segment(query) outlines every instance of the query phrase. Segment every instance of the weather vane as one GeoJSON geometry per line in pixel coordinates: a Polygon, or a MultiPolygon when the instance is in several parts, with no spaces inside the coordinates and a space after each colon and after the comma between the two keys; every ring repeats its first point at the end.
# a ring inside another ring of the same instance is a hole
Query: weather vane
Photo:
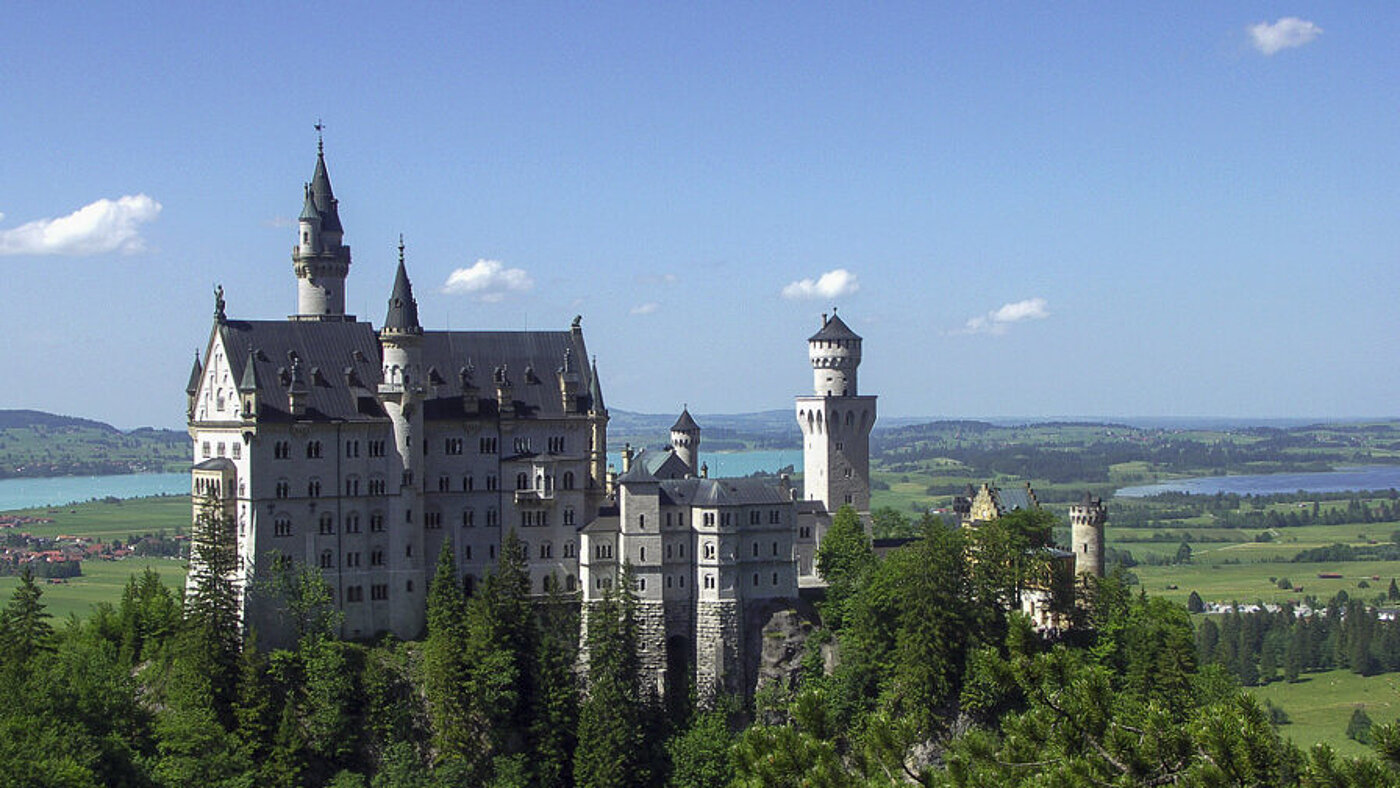
{"type": "Polygon", "coordinates": [[[325,125],[319,117],[314,127],[318,135],[318,153],[323,152],[323,132],[325,125]]]}

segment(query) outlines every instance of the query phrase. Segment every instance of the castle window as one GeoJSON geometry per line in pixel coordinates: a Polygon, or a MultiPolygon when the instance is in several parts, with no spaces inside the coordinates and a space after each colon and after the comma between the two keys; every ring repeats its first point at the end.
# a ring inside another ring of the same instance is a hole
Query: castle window
{"type": "Polygon", "coordinates": [[[752,585],[755,587],[759,585],[759,574],[755,572],[752,576],[752,585]]]}
{"type": "Polygon", "coordinates": [[[359,567],[361,564],[361,554],[358,552],[350,552],[345,554],[345,567],[359,567]]]}
{"type": "Polygon", "coordinates": [[[472,560],[472,546],[469,544],[464,546],[464,559],[468,561],[472,560]]]}
{"type": "Polygon", "coordinates": [[[441,528],[441,512],[425,512],[425,527],[431,529],[436,529],[441,528]]]}
{"type": "Polygon", "coordinates": [[[384,531],[384,522],[385,522],[383,513],[377,512],[370,515],[370,532],[380,532],[384,531]]]}
{"type": "Polygon", "coordinates": [[[752,525],[756,525],[761,523],[761,513],[757,510],[753,510],[749,512],[749,523],[752,525]]]}
{"type": "Polygon", "coordinates": [[[371,599],[375,601],[382,601],[388,599],[388,588],[387,584],[375,584],[371,586],[371,599]]]}
{"type": "Polygon", "coordinates": [[[835,442],[835,449],[838,451],[842,451],[844,448],[843,442],[835,442]]]}
{"type": "Polygon", "coordinates": [[[383,457],[385,454],[385,440],[372,440],[368,442],[368,455],[371,457],[383,457]]]}
{"type": "Polygon", "coordinates": [[[309,441],[306,446],[306,457],[309,459],[316,459],[322,457],[322,445],[320,441],[309,441]]]}
{"type": "Polygon", "coordinates": [[[684,588],[685,584],[685,575],[677,575],[677,581],[679,587],[684,588]]]}
{"type": "Polygon", "coordinates": [[[281,499],[289,498],[289,483],[286,479],[277,481],[275,489],[275,497],[281,499]]]}
{"type": "Polygon", "coordinates": [[[646,561],[646,549],[644,545],[639,548],[639,563],[646,561]]]}
{"type": "Polygon", "coordinates": [[[487,509],[486,518],[486,525],[489,527],[499,526],[499,511],[493,507],[487,509]]]}
{"type": "Polygon", "coordinates": [[[474,509],[465,509],[462,513],[462,525],[465,527],[474,527],[474,509]]]}
{"type": "Polygon", "coordinates": [[[327,512],[321,515],[319,522],[319,533],[323,535],[334,534],[334,524],[332,514],[327,512]]]}
{"type": "Polygon", "coordinates": [[[315,498],[320,496],[321,490],[321,484],[319,480],[314,479],[308,482],[308,491],[307,493],[308,497],[315,498]]]}
{"type": "Polygon", "coordinates": [[[548,559],[552,558],[552,543],[546,542],[539,546],[539,557],[542,559],[548,559]]]}
{"type": "Polygon", "coordinates": [[[516,481],[516,485],[515,489],[520,490],[528,489],[529,483],[529,477],[527,473],[522,472],[517,474],[516,481]]]}
{"type": "Polygon", "coordinates": [[[495,560],[496,554],[496,550],[495,545],[488,545],[488,558],[491,560],[495,560]]]}
{"type": "Polygon", "coordinates": [[[285,515],[278,515],[274,521],[274,536],[281,537],[292,536],[292,524],[289,516],[285,515]]]}
{"type": "Polygon", "coordinates": [[[412,512],[412,508],[408,509],[405,509],[405,523],[413,523],[412,512]]]}
{"type": "Polygon", "coordinates": [[[800,538],[805,539],[810,539],[812,536],[812,530],[810,526],[801,526],[799,530],[800,538]]]}
{"type": "Polygon", "coordinates": [[[707,574],[704,579],[704,588],[709,589],[715,589],[715,578],[713,574],[707,574]]]}
{"type": "Polygon", "coordinates": [[[568,490],[574,489],[575,479],[573,472],[567,470],[563,475],[563,489],[568,490]]]}
{"type": "Polygon", "coordinates": [[[769,524],[779,524],[781,521],[781,511],[776,509],[770,511],[769,516],[769,524]]]}
{"type": "Polygon", "coordinates": [[[459,438],[446,438],[444,450],[446,455],[460,455],[463,451],[463,439],[459,438]]]}
{"type": "Polygon", "coordinates": [[[779,572],[772,572],[772,585],[776,587],[779,583],[779,572]]]}
{"type": "Polygon", "coordinates": [[[714,526],[715,522],[715,516],[713,512],[704,512],[703,515],[703,526],[714,526]]]}
{"type": "Polygon", "coordinates": [[[853,469],[849,468],[845,468],[843,471],[843,477],[847,479],[852,478],[853,474],[853,469]]]}
{"type": "Polygon", "coordinates": [[[363,602],[363,586],[347,586],[345,594],[346,602],[363,602]]]}
{"type": "Polygon", "coordinates": [[[370,552],[370,566],[384,566],[384,553],[382,549],[377,549],[370,552]]]}
{"type": "Polygon", "coordinates": [[[236,460],[241,458],[241,444],[237,442],[234,442],[231,447],[232,458],[236,460]]]}
{"type": "Polygon", "coordinates": [[[321,553],[319,562],[320,568],[327,569],[333,568],[333,553],[328,550],[321,553]]]}
{"type": "Polygon", "coordinates": [[[346,533],[360,533],[360,519],[358,513],[352,512],[346,515],[344,529],[346,533]]]}
{"type": "Polygon", "coordinates": [[[349,441],[345,444],[346,452],[345,456],[348,458],[358,457],[360,453],[360,446],[359,441],[349,441]]]}
{"type": "Polygon", "coordinates": [[[413,551],[413,546],[410,542],[410,544],[406,545],[405,554],[406,557],[412,557],[413,551]]]}
{"type": "Polygon", "coordinates": [[[665,556],[668,560],[672,558],[673,546],[669,544],[665,546],[665,556]]]}
{"type": "Polygon", "coordinates": [[[497,439],[493,437],[484,437],[479,439],[479,454],[493,454],[497,453],[497,439]]]}
{"type": "Polygon", "coordinates": [[[489,491],[495,491],[498,487],[498,480],[496,476],[488,474],[486,477],[486,489],[489,491]]]}
{"type": "Polygon", "coordinates": [[[290,444],[286,441],[278,441],[274,443],[274,459],[288,459],[290,455],[290,444]]]}
{"type": "Polygon", "coordinates": [[[685,545],[683,543],[676,546],[677,550],[677,556],[680,558],[684,558],[685,554],[685,550],[684,549],[685,545]]]}
{"type": "Polygon", "coordinates": [[[474,487],[474,480],[472,476],[468,475],[468,476],[463,477],[462,483],[463,491],[472,491],[474,487]]]}
{"type": "Polygon", "coordinates": [[[637,591],[646,591],[646,578],[637,578],[637,591]]]}
{"type": "Polygon", "coordinates": [[[677,515],[677,526],[684,526],[684,513],[680,511],[677,515]]]}
{"type": "Polygon", "coordinates": [[[226,457],[226,444],[223,442],[219,442],[217,445],[217,453],[219,457],[226,457]]]}
{"type": "Polygon", "coordinates": [[[638,514],[638,525],[639,529],[645,529],[645,514],[638,514]]]}
{"type": "Polygon", "coordinates": [[[715,559],[715,546],[713,542],[705,543],[703,552],[705,559],[715,559]]]}
{"type": "Polygon", "coordinates": [[[773,541],[771,547],[771,556],[779,556],[779,542],[773,541]]]}
{"type": "Polygon", "coordinates": [[[844,502],[847,504],[853,504],[853,495],[848,493],[844,497],[844,502]]]}
{"type": "Polygon", "coordinates": [[[359,496],[359,479],[356,477],[347,477],[345,484],[345,492],[346,496],[359,496]]]}
{"type": "Polygon", "coordinates": [[[450,477],[443,475],[439,477],[438,484],[438,488],[439,492],[448,492],[450,489],[450,477]]]}
{"type": "Polygon", "coordinates": [[[368,494],[372,496],[385,494],[385,481],[382,479],[370,479],[367,486],[368,494]]]}
{"type": "Polygon", "coordinates": [[[466,575],[463,580],[464,592],[465,596],[469,597],[474,594],[476,580],[473,575],[466,575]]]}
{"type": "Polygon", "coordinates": [[[666,575],[666,588],[673,588],[673,576],[669,575],[666,575]]]}
{"type": "Polygon", "coordinates": [[[563,553],[563,558],[570,558],[574,557],[574,544],[571,540],[564,544],[563,553]]]}
{"type": "Polygon", "coordinates": [[[413,580],[408,580],[406,583],[406,592],[411,593],[414,591],[414,584],[413,580]]]}
{"type": "Polygon", "coordinates": [[[516,453],[527,453],[531,451],[531,442],[529,437],[516,437],[514,440],[514,449],[516,453]]]}
{"type": "Polygon", "coordinates": [[[210,442],[206,441],[202,443],[202,458],[209,458],[211,455],[211,446],[210,442]]]}
{"type": "Polygon", "coordinates": [[[758,542],[754,542],[752,545],[752,557],[758,557],[760,551],[758,542]]]}
{"type": "Polygon", "coordinates": [[[575,510],[571,507],[566,507],[563,512],[563,524],[567,526],[571,526],[575,524],[575,510]]]}
{"type": "Polygon", "coordinates": [[[568,592],[573,592],[576,588],[576,578],[573,574],[566,575],[565,586],[565,590],[568,592]]]}

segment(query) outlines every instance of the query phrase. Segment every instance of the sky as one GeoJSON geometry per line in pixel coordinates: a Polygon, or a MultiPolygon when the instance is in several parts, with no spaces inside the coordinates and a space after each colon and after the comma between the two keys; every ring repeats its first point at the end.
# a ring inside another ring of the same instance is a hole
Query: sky
{"type": "Polygon", "coordinates": [[[231,318],[280,319],[296,310],[290,251],[322,120],[326,156],[352,255],[347,310],[382,324],[401,233],[423,323],[429,329],[563,329],[579,314],[613,409],[728,414],[788,407],[812,386],[804,341],[833,308],[865,340],[860,392],[878,394],[883,415],[941,418],[1197,416],[1343,418],[1400,416],[1400,317],[1400,6],[1393,3],[996,3],[976,7],[939,3],[113,3],[9,4],[0,19],[0,408],[33,408],[133,426],[182,427],[190,361],[210,335],[214,285],[223,285],[231,318]]]}

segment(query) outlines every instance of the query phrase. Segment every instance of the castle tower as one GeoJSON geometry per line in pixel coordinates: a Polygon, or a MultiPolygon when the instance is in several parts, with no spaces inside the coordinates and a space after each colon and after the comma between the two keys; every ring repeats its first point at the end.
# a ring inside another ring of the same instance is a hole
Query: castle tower
{"type": "Polygon", "coordinates": [[[686,464],[689,476],[698,476],[698,457],[701,431],[699,426],[688,412],[688,408],[683,408],[683,412],[670,430],[670,440],[675,456],[686,464]]]}
{"type": "Polygon", "coordinates": [[[814,373],[814,395],[796,398],[797,419],[804,438],[804,498],[823,502],[829,512],[848,504],[863,513],[870,507],[869,437],[876,418],[876,396],[858,394],[857,371],[861,358],[861,339],[833,312],[830,317],[824,314],[820,330],[808,339],[809,357],[814,373]]]}
{"type": "Polygon", "coordinates": [[[298,285],[298,313],[291,316],[291,320],[354,320],[345,314],[345,282],[350,264],[350,248],[342,243],[343,229],[338,216],[338,202],[333,194],[323,154],[323,144],[318,138],[318,155],[312,181],[304,186],[304,205],[298,220],[298,241],[291,254],[298,285]]]}
{"type": "Polygon", "coordinates": [[[1079,504],[1072,505],[1069,511],[1072,528],[1072,548],[1076,561],[1076,574],[1086,574],[1096,577],[1104,577],[1104,527],[1107,517],[1107,511],[1100,497],[1092,497],[1087,491],[1079,504]]]}
{"type": "MultiPolygon", "coordinates": [[[[426,379],[422,371],[422,347],[423,331],[404,262],[404,247],[401,237],[399,247],[399,262],[384,324],[379,333],[382,352],[382,380],[377,391],[379,399],[392,424],[395,450],[388,455],[397,460],[399,479],[389,476],[388,501],[390,523],[390,561],[387,575],[397,588],[426,587],[426,578],[422,522],[424,439],[423,403],[426,379]]],[[[396,595],[391,617],[396,635],[413,638],[422,630],[425,613],[421,604],[414,604],[414,596],[396,595]]]]}

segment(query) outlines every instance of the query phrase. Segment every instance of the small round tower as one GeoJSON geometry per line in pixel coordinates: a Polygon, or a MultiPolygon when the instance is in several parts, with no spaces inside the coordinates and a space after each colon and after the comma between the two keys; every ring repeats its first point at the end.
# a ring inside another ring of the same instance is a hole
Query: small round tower
{"type": "Polygon", "coordinates": [[[1072,528],[1072,547],[1076,560],[1076,573],[1100,577],[1104,577],[1104,527],[1107,517],[1107,511],[1101,498],[1093,497],[1087,491],[1080,502],[1071,506],[1069,512],[1072,528]]]}
{"type": "Polygon", "coordinates": [[[857,373],[861,358],[861,337],[856,334],[837,317],[834,309],[830,316],[822,315],[822,329],[809,338],[809,356],[814,373],[814,393],[818,396],[858,396],[857,373]]]}
{"type": "Polygon", "coordinates": [[[674,454],[687,465],[689,476],[698,476],[698,457],[701,429],[689,413],[687,406],[670,430],[670,439],[674,454]]]}

